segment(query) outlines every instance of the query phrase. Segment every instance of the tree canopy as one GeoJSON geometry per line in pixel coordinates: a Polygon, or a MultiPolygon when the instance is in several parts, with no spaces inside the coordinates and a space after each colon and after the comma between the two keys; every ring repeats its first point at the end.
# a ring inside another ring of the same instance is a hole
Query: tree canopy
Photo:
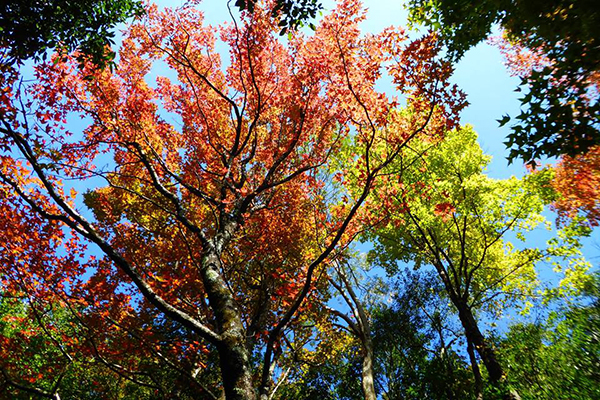
{"type": "Polygon", "coordinates": [[[96,65],[103,66],[112,61],[115,54],[108,47],[113,44],[114,33],[113,29],[116,24],[123,22],[128,18],[142,13],[142,4],[136,0],[123,0],[113,1],[97,0],[67,1],[7,0],[0,5],[0,47],[3,59],[2,63],[13,63],[34,57],[38,59],[43,58],[47,50],[57,49],[64,53],[70,53],[77,49],[80,51],[79,60],[88,57],[96,65]]]}
{"type": "MultiPolygon", "coordinates": [[[[578,1],[566,0],[544,1],[496,0],[481,0],[474,2],[455,0],[439,0],[435,1],[411,0],[408,5],[413,23],[424,24],[436,30],[446,44],[452,56],[458,59],[470,48],[490,36],[494,24],[500,24],[511,43],[526,49],[528,59],[535,55],[534,68],[523,73],[520,91],[524,89],[524,95],[521,99],[522,109],[513,125],[506,144],[511,149],[509,160],[520,158],[527,162],[546,156],[573,155],[584,153],[591,147],[600,143],[600,104],[598,100],[598,82],[600,59],[600,14],[596,2],[590,0],[578,1]]],[[[524,58],[512,58],[512,68],[517,68],[524,58]]],[[[501,119],[501,124],[507,123],[511,118],[506,116],[501,119]]]]}
{"type": "MultiPolygon", "coordinates": [[[[70,3],[22,3],[22,7],[48,7],[56,23],[35,26],[58,33],[37,35],[21,49],[17,39],[2,45],[9,56],[0,68],[0,399],[213,399],[242,400],[309,399],[503,399],[594,396],[597,363],[597,280],[582,252],[583,242],[598,223],[595,147],[578,156],[564,156],[556,167],[533,168],[520,177],[491,178],[485,170],[490,161],[471,126],[458,123],[467,97],[452,81],[453,64],[436,32],[415,35],[395,26],[374,34],[361,32],[367,13],[356,1],[343,0],[309,29],[298,28],[321,10],[318,1],[236,1],[242,12],[230,23],[210,26],[195,0],[173,9],[145,3],[142,14],[134,3],[85,3],[75,12],[91,25],[68,20],[70,3]],[[97,68],[108,61],[109,28],[131,14],[140,14],[125,29],[113,68],[97,68]],[[33,77],[21,61],[33,57],[33,77]],[[555,226],[548,209],[559,211],[555,226]],[[58,53],[42,57],[52,47],[58,53]]],[[[24,23],[28,14],[7,6],[24,23]]],[[[510,58],[524,47],[505,48],[510,58]]]]}

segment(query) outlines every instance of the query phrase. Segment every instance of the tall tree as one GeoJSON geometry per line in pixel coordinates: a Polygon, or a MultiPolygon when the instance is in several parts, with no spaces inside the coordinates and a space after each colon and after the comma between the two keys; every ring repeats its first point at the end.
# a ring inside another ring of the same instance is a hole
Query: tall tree
{"type": "Polygon", "coordinates": [[[345,329],[356,338],[360,344],[361,364],[361,384],[364,397],[365,400],[376,400],[377,396],[375,389],[374,362],[374,349],[371,334],[371,322],[363,299],[360,298],[355,289],[357,280],[353,279],[353,275],[349,266],[339,262],[335,267],[335,272],[330,278],[330,282],[337,292],[343,301],[344,306],[351,310],[347,313],[341,312],[335,309],[329,308],[330,312],[346,324],[345,329]]]}
{"type": "MultiPolygon", "coordinates": [[[[418,399],[427,398],[443,400],[472,398],[473,378],[464,359],[457,351],[461,336],[458,329],[449,320],[454,318],[446,299],[439,296],[436,290],[440,285],[435,275],[413,272],[389,286],[382,281],[368,283],[369,300],[362,300],[366,309],[371,345],[372,374],[374,379],[374,390],[378,398],[389,399],[418,399]]],[[[329,331],[337,354],[321,352],[306,362],[301,378],[290,381],[281,391],[282,399],[309,399],[313,398],[355,400],[368,398],[365,388],[360,391],[360,381],[365,369],[365,344],[361,332],[363,321],[350,317],[341,317],[336,320],[349,333],[344,338],[329,331]]]]}
{"type": "MultiPolygon", "coordinates": [[[[506,241],[505,234],[512,232],[524,240],[524,233],[538,226],[544,219],[540,214],[547,195],[542,176],[523,179],[494,180],[484,175],[483,171],[489,159],[482,152],[476,142],[476,135],[470,127],[447,133],[446,139],[438,144],[426,143],[411,148],[416,154],[411,163],[413,167],[397,175],[394,169],[402,166],[390,165],[389,179],[380,181],[381,187],[373,192],[374,202],[370,209],[370,219],[379,224],[367,237],[375,240],[374,258],[391,273],[397,271],[399,261],[413,261],[416,268],[426,265],[433,266],[445,289],[444,293],[455,307],[463,327],[468,345],[477,351],[485,366],[492,384],[499,385],[504,381],[504,370],[491,344],[482,331],[478,319],[479,312],[500,312],[504,306],[532,295],[536,280],[535,263],[551,253],[559,253],[558,249],[518,248],[506,241]]],[[[582,260],[582,269],[588,268],[582,260]]]]}
{"type": "MultiPolygon", "coordinates": [[[[162,11],[151,5],[145,20],[132,26],[123,41],[117,72],[95,70],[89,65],[80,71],[75,61],[40,64],[37,68],[38,82],[26,90],[11,75],[3,77],[10,94],[2,98],[4,118],[1,132],[0,205],[8,211],[1,242],[8,248],[0,253],[4,291],[20,295],[27,286],[27,298],[62,301],[70,307],[93,339],[86,343],[110,365],[117,365],[124,345],[132,353],[126,375],[151,386],[155,373],[136,374],[147,355],[196,383],[197,398],[222,389],[227,399],[268,399],[276,388],[273,374],[285,348],[286,331],[303,328],[299,316],[314,312],[313,302],[321,296],[327,263],[336,257],[335,250],[355,236],[354,219],[382,172],[416,136],[437,136],[455,125],[457,111],[464,106],[463,96],[447,82],[452,68],[436,60],[438,48],[431,36],[411,43],[401,30],[388,29],[379,35],[362,37],[358,28],[365,15],[354,1],[344,1],[319,24],[313,37],[293,33],[286,46],[279,41],[279,29],[270,9],[255,8],[253,14],[220,29],[220,38],[230,49],[231,63],[224,69],[215,48],[215,28],[203,24],[201,13],[191,7],[162,11]],[[329,172],[326,164],[349,134],[356,140],[356,151],[348,161],[361,189],[343,206],[330,213],[324,205],[322,189],[329,172]],[[411,117],[403,118],[391,111],[397,103],[374,88],[385,66],[404,98],[411,117]],[[176,79],[159,78],[154,88],[145,81],[155,61],[168,65],[176,79]],[[219,375],[209,391],[197,379],[213,360],[219,367],[219,375]],[[82,134],[71,134],[64,125],[74,113],[89,122],[82,134]],[[86,245],[94,245],[100,253],[98,260],[88,255],[86,245]],[[68,263],[56,256],[66,249],[68,263]],[[15,240],[25,230],[36,234],[15,240]]],[[[22,373],[16,364],[8,367],[11,376],[22,373]]]]}

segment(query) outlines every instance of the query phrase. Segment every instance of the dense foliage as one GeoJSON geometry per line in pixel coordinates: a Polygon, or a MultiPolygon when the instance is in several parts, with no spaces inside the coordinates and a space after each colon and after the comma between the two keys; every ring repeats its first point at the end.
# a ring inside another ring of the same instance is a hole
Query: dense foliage
{"type": "Polygon", "coordinates": [[[87,56],[97,66],[104,66],[113,60],[115,54],[110,49],[110,45],[114,44],[114,26],[132,16],[142,14],[142,4],[136,0],[120,0],[116,1],[96,0],[57,0],[49,1],[27,0],[6,0],[0,6],[0,47],[3,58],[2,63],[13,63],[34,57],[38,59],[45,57],[45,52],[50,49],[57,49],[64,53],[69,53],[77,49],[81,52],[79,58],[82,62],[87,56]]]}
{"type": "MultiPolygon", "coordinates": [[[[500,24],[510,42],[524,48],[542,62],[522,76],[522,88],[525,92],[521,100],[522,108],[506,144],[511,150],[509,158],[531,161],[543,156],[574,155],[584,153],[591,147],[600,143],[600,104],[598,100],[598,83],[600,56],[600,12],[594,0],[582,0],[524,1],[516,0],[481,0],[473,2],[458,0],[410,0],[411,21],[418,24],[425,24],[438,32],[453,56],[458,59],[470,48],[490,36],[494,24],[500,24]]],[[[519,64],[522,60],[516,58],[511,60],[513,64],[519,64]]],[[[507,115],[500,123],[507,123],[510,119],[507,115]]]]}
{"type": "MultiPolygon", "coordinates": [[[[598,283],[582,253],[582,241],[598,223],[598,167],[596,147],[578,156],[564,157],[556,168],[540,168],[520,178],[493,179],[485,173],[489,162],[472,127],[459,125],[459,112],[467,105],[465,95],[450,81],[453,68],[436,33],[411,38],[402,28],[387,28],[378,34],[363,34],[359,27],[367,15],[357,2],[344,0],[306,32],[296,29],[320,10],[319,1],[237,1],[242,11],[233,24],[208,26],[194,1],[172,10],[151,5],[125,30],[115,68],[96,68],[111,59],[106,46],[111,25],[138,11],[134,2],[84,3],[69,17],[70,3],[21,3],[22,7],[49,7],[49,20],[35,28],[49,29],[19,47],[20,33],[3,45],[10,58],[0,68],[0,399],[8,399],[327,399],[476,399],[593,398],[598,395],[598,283]],[[35,57],[35,79],[24,79],[18,61],[35,57]],[[560,213],[557,227],[547,218],[549,206],[560,213]],[[380,90],[384,79],[392,83],[396,95],[380,90]],[[53,46],[59,51],[46,62],[41,55],[53,46]]],[[[19,30],[34,22],[22,8],[6,6],[19,30]]]]}

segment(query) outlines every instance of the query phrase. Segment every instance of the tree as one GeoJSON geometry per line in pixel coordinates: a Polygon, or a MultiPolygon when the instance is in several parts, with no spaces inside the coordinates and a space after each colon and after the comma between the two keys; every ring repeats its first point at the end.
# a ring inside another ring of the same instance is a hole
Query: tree
{"type": "MultiPolygon", "coordinates": [[[[585,223],[594,227],[598,222],[598,191],[600,187],[600,164],[598,160],[599,146],[586,147],[584,152],[573,156],[566,154],[562,156],[555,168],[555,177],[552,185],[561,197],[554,202],[553,207],[559,214],[559,219],[562,223],[567,219],[584,218],[585,223]]],[[[505,57],[507,67],[511,73],[524,79],[547,69],[552,66],[551,60],[540,51],[527,49],[520,45],[512,44],[504,40],[497,40],[497,43],[505,57]]],[[[577,92],[570,92],[571,101],[564,104],[568,109],[563,114],[568,119],[571,108],[581,108],[582,104],[588,103],[600,86],[600,75],[596,73],[589,76],[582,87],[585,93],[577,92]]],[[[548,82],[552,87],[551,96],[564,97],[564,83],[553,79],[548,82]]],[[[537,114],[546,114],[538,108],[531,107],[527,112],[529,116],[535,117],[538,124],[553,124],[552,119],[539,118],[537,114]]],[[[580,141],[586,137],[593,142],[594,138],[577,129],[570,129],[565,135],[580,135],[580,141]]],[[[515,142],[510,138],[507,144],[511,145],[515,142]]],[[[505,116],[503,123],[509,121],[505,116]]]]}
{"type": "MultiPolygon", "coordinates": [[[[392,274],[399,270],[398,262],[413,261],[416,269],[426,264],[433,266],[444,288],[444,293],[454,306],[464,329],[468,346],[476,350],[486,368],[491,382],[497,386],[504,380],[504,370],[493,347],[480,328],[478,318],[480,312],[500,312],[509,304],[517,304],[532,294],[537,279],[534,264],[549,255],[561,255],[558,241],[546,250],[531,248],[520,249],[505,241],[505,235],[511,231],[524,241],[524,233],[536,227],[544,220],[540,213],[550,194],[544,189],[550,178],[542,175],[523,179],[493,180],[482,173],[490,157],[485,157],[476,142],[476,135],[470,127],[447,133],[445,139],[438,144],[425,142],[411,148],[415,155],[409,163],[410,169],[392,163],[387,171],[389,179],[380,181],[381,185],[374,193],[370,219],[378,223],[367,237],[375,240],[374,258],[392,274]]],[[[582,261],[582,269],[590,267],[582,261]]]]}
{"type": "Polygon", "coordinates": [[[365,306],[354,288],[358,283],[353,274],[350,266],[343,262],[338,262],[334,267],[334,273],[330,277],[329,281],[332,287],[336,290],[337,294],[343,301],[344,306],[351,310],[347,313],[328,307],[329,312],[346,324],[343,328],[358,341],[360,349],[361,359],[361,384],[363,395],[365,400],[376,400],[377,397],[374,384],[375,379],[374,374],[374,352],[370,329],[370,320],[365,306]]]}
{"type": "Polygon", "coordinates": [[[79,48],[80,52],[79,61],[87,57],[96,65],[103,66],[112,61],[115,53],[106,48],[113,44],[114,33],[110,30],[117,24],[123,22],[128,18],[142,13],[141,3],[136,0],[107,1],[103,0],[65,1],[7,0],[0,5],[0,47],[4,58],[2,63],[13,64],[31,58],[41,59],[47,50],[57,49],[67,54],[79,48]]]}
{"type": "MultiPolygon", "coordinates": [[[[302,317],[314,315],[324,293],[327,264],[337,257],[336,250],[353,238],[355,217],[382,172],[415,137],[437,135],[456,124],[456,112],[465,105],[463,96],[447,82],[452,68],[435,60],[438,49],[432,37],[409,43],[402,31],[387,29],[381,35],[361,37],[357,25],[365,16],[353,1],[346,1],[320,23],[313,37],[295,33],[284,46],[271,10],[257,7],[240,22],[220,29],[221,39],[230,47],[231,63],[225,70],[215,49],[215,28],[203,25],[201,13],[191,7],[161,12],[151,6],[145,19],[129,28],[120,52],[120,64],[115,72],[94,70],[89,64],[80,71],[75,60],[38,65],[38,82],[26,90],[11,76],[3,76],[13,91],[1,99],[5,117],[1,128],[1,204],[6,213],[6,229],[1,233],[3,292],[49,303],[60,300],[68,306],[91,340],[85,341],[89,352],[125,376],[151,387],[157,370],[174,371],[193,384],[194,396],[217,397],[221,388],[227,399],[266,399],[274,393],[278,362],[285,357],[287,333],[304,331],[302,317]],[[326,163],[350,134],[358,147],[348,163],[359,176],[357,196],[329,213],[321,191],[330,172],[326,163]],[[388,72],[405,98],[412,117],[403,119],[391,114],[396,103],[374,89],[376,81],[389,61],[388,72]],[[177,76],[175,81],[160,77],[155,88],[144,81],[154,62],[164,62],[177,76]],[[80,135],[65,131],[65,121],[75,113],[90,122],[80,135]],[[99,252],[98,259],[89,255],[88,244],[99,252]],[[22,231],[34,232],[28,238],[18,237],[22,231]],[[127,369],[118,368],[124,356],[127,369]]],[[[22,373],[15,364],[8,372],[13,376],[22,373]]]]}
{"type": "Polygon", "coordinates": [[[467,364],[457,351],[460,334],[451,321],[453,315],[445,299],[439,296],[441,290],[440,283],[435,275],[409,271],[392,285],[392,294],[389,304],[378,304],[372,311],[372,329],[375,346],[375,367],[377,374],[377,386],[384,399],[419,399],[423,398],[442,399],[466,399],[473,398],[473,378],[467,364]]]}
{"type": "MultiPolygon", "coordinates": [[[[523,76],[522,85],[529,91],[521,98],[522,110],[508,138],[507,146],[511,149],[509,159],[523,158],[528,163],[543,155],[552,156],[581,154],[600,142],[600,104],[597,97],[600,54],[598,43],[600,20],[596,2],[590,0],[520,1],[481,0],[476,2],[468,2],[453,0],[426,1],[422,0],[410,0],[409,5],[412,23],[423,23],[439,32],[455,59],[460,58],[466,50],[488,37],[494,24],[499,23],[505,31],[510,42],[546,60],[543,68],[531,70],[523,76]]],[[[506,124],[511,118],[505,115],[500,124],[506,124]]]]}
{"type": "MultiPolygon", "coordinates": [[[[374,285],[369,284],[370,304],[366,310],[371,346],[372,375],[374,379],[375,394],[384,399],[467,399],[472,397],[472,375],[463,359],[455,350],[459,338],[448,319],[451,315],[447,302],[435,291],[439,285],[436,276],[427,276],[420,273],[413,273],[389,286],[381,282],[374,285]]],[[[337,318],[353,341],[342,340],[338,337],[333,338],[340,353],[334,358],[319,354],[308,364],[300,379],[295,380],[283,388],[281,399],[309,399],[314,398],[356,400],[368,398],[365,384],[361,390],[359,383],[364,372],[366,347],[361,330],[363,323],[361,319],[354,321],[351,314],[348,318],[343,317],[337,318]]]]}
{"type": "Polygon", "coordinates": [[[590,284],[578,298],[569,300],[561,298],[556,308],[544,322],[512,325],[506,336],[498,341],[499,354],[509,369],[509,377],[525,399],[586,399],[597,398],[600,394],[597,383],[600,358],[600,304],[598,300],[598,279],[597,274],[590,284]]]}
{"type": "MultiPolygon", "coordinates": [[[[272,12],[273,16],[279,19],[278,24],[281,28],[280,34],[284,34],[290,29],[296,29],[308,23],[310,27],[314,29],[314,24],[308,21],[315,18],[318,12],[322,11],[322,6],[319,0],[276,0],[272,12]]],[[[235,5],[241,10],[246,10],[251,13],[253,12],[257,2],[256,0],[236,0],[235,5]]]]}

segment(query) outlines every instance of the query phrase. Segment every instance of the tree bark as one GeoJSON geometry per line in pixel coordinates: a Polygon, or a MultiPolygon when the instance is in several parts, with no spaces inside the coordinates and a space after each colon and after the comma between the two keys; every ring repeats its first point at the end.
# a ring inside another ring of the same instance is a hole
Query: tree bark
{"type": "Polygon", "coordinates": [[[469,356],[475,380],[476,400],[483,400],[483,382],[479,366],[476,359],[473,345],[471,341],[467,339],[467,349],[469,356]]]}
{"type": "Polygon", "coordinates": [[[254,400],[256,396],[253,386],[246,337],[241,315],[235,301],[220,272],[221,265],[219,249],[220,245],[218,242],[206,250],[202,260],[201,275],[211,308],[212,308],[217,326],[221,339],[217,344],[217,349],[219,354],[221,373],[226,400],[254,400]]]}
{"type": "Polygon", "coordinates": [[[374,384],[374,373],[373,368],[374,354],[370,328],[370,323],[369,318],[360,300],[356,295],[348,278],[342,266],[337,269],[342,285],[339,285],[332,281],[331,282],[340,293],[352,311],[356,319],[356,323],[352,322],[349,318],[339,313],[340,317],[346,320],[353,332],[357,335],[361,342],[363,347],[362,356],[362,377],[361,384],[365,400],[377,400],[374,384]],[[347,292],[348,296],[344,295],[344,287],[347,292]]]}
{"type": "Polygon", "coordinates": [[[469,341],[474,346],[481,358],[487,370],[492,383],[497,383],[502,381],[504,373],[502,368],[496,357],[495,353],[491,347],[489,346],[480,330],[471,310],[467,305],[462,304],[458,304],[459,317],[463,326],[468,343],[469,341]]]}
{"type": "Polygon", "coordinates": [[[373,362],[374,356],[372,341],[370,335],[370,331],[368,327],[363,327],[364,332],[363,344],[364,350],[363,354],[362,371],[362,387],[365,398],[365,400],[376,400],[376,394],[374,384],[373,362]]]}
{"type": "MultiPolygon", "coordinates": [[[[497,359],[495,352],[489,345],[481,332],[470,308],[462,302],[455,302],[459,312],[459,317],[463,326],[467,340],[474,346],[481,358],[485,366],[492,384],[496,386],[500,386],[504,380],[504,372],[502,367],[497,359]]],[[[511,390],[503,397],[507,400],[520,400],[520,397],[516,391],[511,390]]]]}
{"type": "Polygon", "coordinates": [[[245,338],[232,337],[227,338],[217,347],[219,354],[222,379],[226,400],[254,400],[256,397],[252,382],[252,377],[249,365],[248,352],[245,346],[245,338]]]}

